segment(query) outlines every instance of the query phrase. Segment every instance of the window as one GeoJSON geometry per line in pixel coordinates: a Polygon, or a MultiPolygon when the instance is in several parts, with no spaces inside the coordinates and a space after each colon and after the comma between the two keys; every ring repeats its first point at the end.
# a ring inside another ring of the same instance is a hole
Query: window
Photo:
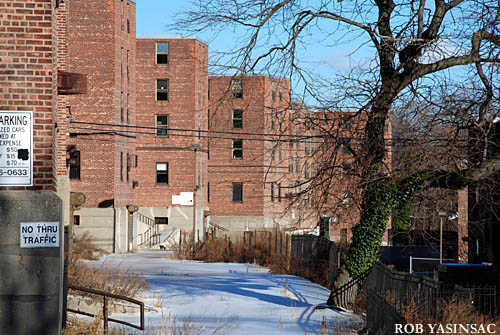
{"type": "Polygon", "coordinates": [[[129,56],[130,50],[127,50],[126,53],[126,65],[127,79],[130,79],[129,62],[129,56]]]}
{"type": "Polygon", "coordinates": [[[281,202],[281,185],[279,182],[277,186],[278,190],[278,202],[281,202]]]}
{"type": "Polygon", "coordinates": [[[281,142],[279,142],[278,145],[278,159],[281,163],[282,157],[281,142]]]}
{"type": "Polygon", "coordinates": [[[120,97],[120,117],[122,124],[124,120],[124,115],[123,98],[123,92],[121,92],[120,97]]]}
{"type": "Polygon", "coordinates": [[[233,110],[233,117],[232,121],[233,125],[233,128],[238,129],[242,129],[243,127],[243,110],[233,110]]]}
{"type": "Polygon", "coordinates": [[[342,192],[341,195],[341,199],[342,205],[347,206],[349,206],[351,201],[351,197],[349,192],[342,192]]]}
{"type": "Polygon", "coordinates": [[[309,178],[310,174],[309,176],[309,164],[306,162],[304,165],[304,176],[305,178],[309,178]]]}
{"type": "Polygon", "coordinates": [[[168,64],[168,42],[157,42],[156,45],[156,64],[168,64]]]}
{"type": "Polygon", "coordinates": [[[243,183],[239,182],[233,182],[232,185],[232,201],[235,202],[242,202],[243,200],[243,183]]]}
{"type": "Polygon", "coordinates": [[[279,101],[282,101],[282,86],[280,81],[278,84],[278,92],[279,90],[278,94],[279,96],[279,101]]]}
{"type": "Polygon", "coordinates": [[[120,152],[120,180],[122,181],[124,180],[123,175],[123,152],[120,152]]]}
{"type": "Polygon", "coordinates": [[[293,158],[290,157],[289,160],[289,168],[288,166],[289,173],[293,173],[293,158]]]}
{"type": "Polygon", "coordinates": [[[342,175],[347,175],[351,169],[351,164],[349,163],[343,163],[342,166],[342,175]]]}
{"type": "Polygon", "coordinates": [[[168,135],[168,115],[156,115],[156,136],[161,137],[167,137],[168,135]]]}
{"type": "Polygon", "coordinates": [[[130,33],[130,29],[131,31],[130,26],[130,21],[131,20],[127,19],[127,33],[131,34],[130,33]]]}
{"type": "Polygon", "coordinates": [[[157,91],[156,98],[157,96],[157,101],[168,101],[169,99],[169,79],[157,79],[157,91]]]}
{"type": "Polygon", "coordinates": [[[130,118],[129,103],[130,94],[127,94],[126,97],[126,120],[128,124],[130,122],[130,118]]]}
{"type": "Polygon", "coordinates": [[[129,181],[130,172],[131,164],[131,158],[129,153],[127,153],[126,158],[126,180],[129,181]]]}
{"type": "Polygon", "coordinates": [[[344,115],[342,118],[341,125],[343,130],[350,130],[351,128],[351,117],[348,115],[344,115]]]}
{"type": "Polygon", "coordinates": [[[300,173],[300,158],[298,157],[295,158],[296,164],[296,173],[300,173]]]}
{"type": "Polygon", "coordinates": [[[237,159],[242,159],[243,153],[243,143],[241,139],[236,139],[238,140],[233,140],[232,153],[232,158],[237,159]]]}
{"type": "Polygon", "coordinates": [[[210,202],[210,182],[208,182],[207,185],[207,201],[210,202]]]}
{"type": "Polygon", "coordinates": [[[271,183],[271,201],[274,202],[274,183],[271,183]]]}
{"type": "Polygon", "coordinates": [[[168,217],[155,217],[154,220],[156,225],[168,225],[168,217]]]}
{"type": "Polygon", "coordinates": [[[80,215],[74,215],[73,218],[73,225],[75,225],[79,226],[80,224],[80,215]]]}
{"type": "Polygon", "coordinates": [[[305,139],[307,140],[304,140],[305,153],[308,154],[310,154],[310,151],[309,140],[305,139]]]}
{"type": "Polygon", "coordinates": [[[350,144],[351,140],[348,138],[343,138],[342,141],[343,145],[342,146],[342,153],[346,155],[350,154],[352,153],[350,148],[350,144]]]}
{"type": "Polygon", "coordinates": [[[80,180],[80,151],[72,151],[74,152],[70,152],[69,163],[69,168],[70,166],[69,173],[69,178],[72,179],[80,180]]]}
{"type": "Polygon", "coordinates": [[[282,116],[281,112],[277,112],[277,114],[278,128],[281,132],[282,128],[282,116]]]}
{"type": "Polygon", "coordinates": [[[243,98],[243,87],[242,80],[240,79],[233,79],[232,82],[232,92],[233,98],[243,98]]]}
{"type": "Polygon", "coordinates": [[[156,184],[167,185],[168,183],[168,163],[156,163],[156,184]]]}

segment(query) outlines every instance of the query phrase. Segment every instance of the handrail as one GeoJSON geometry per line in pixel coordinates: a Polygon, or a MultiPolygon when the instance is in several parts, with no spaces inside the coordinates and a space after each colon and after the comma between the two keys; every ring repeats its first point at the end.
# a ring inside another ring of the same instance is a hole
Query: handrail
{"type": "MultiPolygon", "coordinates": [[[[144,330],[144,304],[143,302],[129,297],[98,290],[71,284],[68,284],[68,289],[99,295],[103,297],[103,310],[104,332],[106,335],[108,332],[108,322],[113,322],[128,326],[140,330],[144,330]],[[140,326],[121,320],[114,319],[108,317],[107,298],[117,299],[126,301],[140,306],[140,326]]],[[[96,315],[94,314],[68,308],[67,307],[67,311],[73,312],[79,314],[92,317],[96,317],[96,315]]]]}

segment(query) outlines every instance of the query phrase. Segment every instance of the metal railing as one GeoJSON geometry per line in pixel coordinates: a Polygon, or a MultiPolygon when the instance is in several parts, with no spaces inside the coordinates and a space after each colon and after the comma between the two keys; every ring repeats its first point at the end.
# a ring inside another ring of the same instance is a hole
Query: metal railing
{"type": "MultiPolygon", "coordinates": [[[[110,293],[98,290],[87,288],[75,285],[69,284],[68,289],[79,291],[101,296],[103,297],[103,311],[104,333],[108,335],[108,322],[113,322],[117,323],[140,330],[144,330],[144,302],[128,297],[120,295],[110,293]],[[108,317],[108,298],[126,301],[140,306],[140,325],[136,325],[125,321],[112,318],[108,317]]],[[[95,317],[98,315],[68,308],[67,307],[67,311],[91,317],[95,317]]]]}

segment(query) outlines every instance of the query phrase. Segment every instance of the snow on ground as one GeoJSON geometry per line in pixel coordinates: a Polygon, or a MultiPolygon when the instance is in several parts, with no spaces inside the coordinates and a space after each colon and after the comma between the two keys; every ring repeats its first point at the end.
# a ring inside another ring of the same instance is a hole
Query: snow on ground
{"type": "MultiPolygon", "coordinates": [[[[199,330],[207,330],[201,334],[211,334],[215,328],[222,327],[222,333],[231,335],[248,334],[270,335],[279,334],[319,334],[321,323],[326,321],[331,334],[348,334],[352,332],[340,332],[339,329],[361,328],[361,318],[349,312],[326,309],[314,309],[317,305],[325,302],[329,294],[328,290],[303,278],[289,275],[272,275],[266,268],[249,264],[221,263],[206,263],[194,261],[183,261],[171,259],[169,251],[143,250],[133,254],[108,255],[98,261],[89,263],[128,270],[138,274],[150,283],[150,290],[142,294],[140,298],[151,310],[146,312],[145,321],[147,329],[144,334],[152,334],[153,330],[163,326],[170,327],[175,319],[178,325],[187,319],[199,330]]],[[[137,315],[121,314],[113,314],[113,318],[139,323],[137,315]]]]}

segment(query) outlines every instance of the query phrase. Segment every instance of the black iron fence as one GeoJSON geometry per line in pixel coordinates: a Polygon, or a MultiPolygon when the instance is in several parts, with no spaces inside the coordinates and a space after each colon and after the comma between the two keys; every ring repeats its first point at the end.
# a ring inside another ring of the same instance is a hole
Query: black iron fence
{"type": "Polygon", "coordinates": [[[493,317],[497,316],[496,287],[492,285],[458,285],[450,286],[427,277],[392,271],[384,265],[379,263],[374,266],[364,285],[364,289],[367,295],[367,327],[379,334],[393,334],[395,324],[405,324],[406,322],[403,316],[405,310],[412,310],[413,315],[417,315],[421,318],[429,318],[441,321],[443,310],[439,302],[447,301],[453,298],[458,301],[471,302],[478,312],[493,317]]]}
{"type": "Polygon", "coordinates": [[[291,240],[291,254],[293,258],[301,260],[314,271],[318,273],[327,269],[328,273],[328,280],[331,289],[333,287],[333,283],[340,265],[341,257],[344,250],[339,245],[321,236],[309,235],[292,235],[291,240]]]}

